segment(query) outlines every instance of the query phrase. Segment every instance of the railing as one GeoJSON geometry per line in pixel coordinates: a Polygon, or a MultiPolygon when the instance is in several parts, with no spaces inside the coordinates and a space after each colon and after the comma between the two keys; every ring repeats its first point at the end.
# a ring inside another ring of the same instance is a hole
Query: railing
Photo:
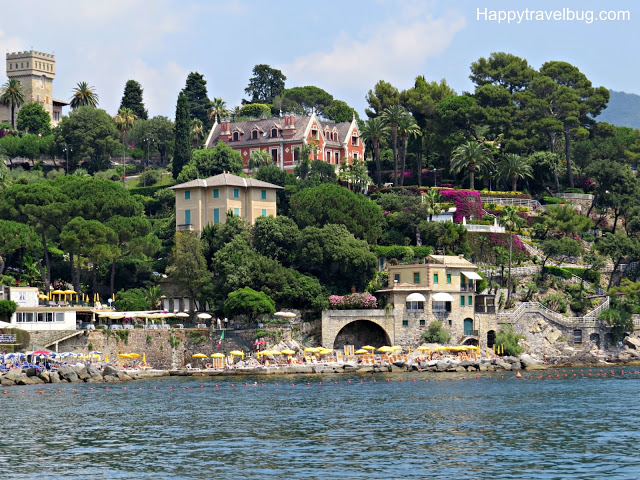
{"type": "MultiPolygon", "coordinates": [[[[497,314],[497,319],[499,323],[514,323],[525,313],[529,313],[538,312],[547,317],[563,324],[579,324],[585,326],[595,326],[600,320],[596,317],[601,311],[609,307],[609,297],[602,304],[586,314],[585,316],[579,317],[567,317],[557,312],[551,310],[538,302],[524,302],[518,306],[516,310],[512,312],[502,312],[497,314]]],[[[637,324],[640,326],[640,318],[637,324]]],[[[636,325],[635,320],[633,325],[636,325]]]]}
{"type": "Polygon", "coordinates": [[[177,231],[193,231],[194,229],[194,228],[193,224],[178,224],[177,227],[177,231]]]}
{"type": "Polygon", "coordinates": [[[0,335],[0,344],[12,344],[16,343],[16,338],[17,338],[16,334],[4,334],[0,335]]]}
{"type": "Polygon", "coordinates": [[[478,305],[476,304],[475,308],[475,312],[478,313],[494,314],[496,312],[496,308],[495,305],[478,305]]]}
{"type": "Polygon", "coordinates": [[[534,209],[545,209],[537,200],[520,198],[502,197],[491,197],[481,196],[481,201],[485,204],[490,204],[507,206],[511,206],[526,207],[534,209]]]}

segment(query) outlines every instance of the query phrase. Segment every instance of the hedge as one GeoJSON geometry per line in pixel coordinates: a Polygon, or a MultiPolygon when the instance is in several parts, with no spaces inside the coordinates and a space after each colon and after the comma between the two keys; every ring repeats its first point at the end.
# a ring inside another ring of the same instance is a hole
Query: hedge
{"type": "Polygon", "coordinates": [[[571,278],[572,274],[581,278],[584,278],[587,282],[592,283],[599,284],[601,277],[601,273],[597,271],[574,267],[567,267],[545,266],[545,273],[549,273],[549,274],[567,279],[571,278]]]}
{"type": "Polygon", "coordinates": [[[541,203],[548,205],[564,203],[566,201],[560,198],[556,197],[543,196],[541,200],[541,203]]]}
{"type": "Polygon", "coordinates": [[[391,246],[378,246],[374,247],[374,252],[378,258],[396,258],[402,260],[408,260],[425,257],[433,253],[433,248],[429,246],[409,246],[393,245],[391,246]]]}
{"type": "Polygon", "coordinates": [[[543,273],[547,273],[551,275],[557,276],[566,279],[570,279],[572,275],[571,274],[568,270],[560,267],[552,266],[545,266],[544,269],[543,273]]]}

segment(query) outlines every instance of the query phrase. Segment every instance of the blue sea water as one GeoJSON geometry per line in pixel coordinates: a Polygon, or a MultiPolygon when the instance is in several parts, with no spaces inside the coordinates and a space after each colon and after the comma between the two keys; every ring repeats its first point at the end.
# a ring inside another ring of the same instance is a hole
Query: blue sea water
{"type": "Polygon", "coordinates": [[[636,413],[640,410],[640,374],[620,375],[617,367],[615,376],[587,377],[588,369],[559,371],[560,378],[547,378],[548,372],[528,372],[520,380],[509,374],[466,378],[432,374],[251,377],[219,378],[172,377],[121,384],[70,384],[4,388],[0,400],[1,424],[0,479],[245,479],[425,479],[633,479],[640,478],[640,456],[637,452],[640,436],[636,413]]]}

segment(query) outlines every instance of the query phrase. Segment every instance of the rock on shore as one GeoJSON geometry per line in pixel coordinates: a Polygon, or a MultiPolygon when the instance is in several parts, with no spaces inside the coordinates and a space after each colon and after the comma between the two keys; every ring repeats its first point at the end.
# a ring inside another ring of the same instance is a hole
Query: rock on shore
{"type": "Polygon", "coordinates": [[[62,366],[56,371],[39,371],[34,368],[22,369],[12,369],[6,373],[0,374],[0,385],[4,386],[25,385],[30,385],[50,383],[88,383],[109,382],[128,381],[149,376],[156,376],[151,372],[136,372],[120,370],[106,363],[101,370],[93,364],[89,365],[62,366]]]}

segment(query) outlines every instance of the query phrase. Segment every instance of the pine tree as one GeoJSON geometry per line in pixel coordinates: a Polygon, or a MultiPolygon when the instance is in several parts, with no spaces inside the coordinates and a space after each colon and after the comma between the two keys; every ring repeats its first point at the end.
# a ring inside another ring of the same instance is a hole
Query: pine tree
{"type": "Polygon", "coordinates": [[[175,180],[185,165],[190,161],[191,154],[190,139],[190,131],[189,102],[185,91],[179,93],[176,110],[175,127],[175,142],[172,173],[175,180]]]}
{"type": "Polygon", "coordinates": [[[143,99],[143,90],[139,82],[132,80],[128,80],[126,83],[123,96],[120,105],[120,109],[125,108],[131,109],[138,119],[148,120],[148,113],[144,106],[143,99]]]}
{"type": "Polygon", "coordinates": [[[192,72],[187,76],[186,85],[183,91],[186,95],[189,103],[190,113],[190,119],[197,119],[201,120],[205,131],[208,132],[212,125],[212,123],[208,116],[208,113],[211,105],[211,101],[208,97],[206,85],[206,81],[202,75],[196,72],[192,72]]]}

